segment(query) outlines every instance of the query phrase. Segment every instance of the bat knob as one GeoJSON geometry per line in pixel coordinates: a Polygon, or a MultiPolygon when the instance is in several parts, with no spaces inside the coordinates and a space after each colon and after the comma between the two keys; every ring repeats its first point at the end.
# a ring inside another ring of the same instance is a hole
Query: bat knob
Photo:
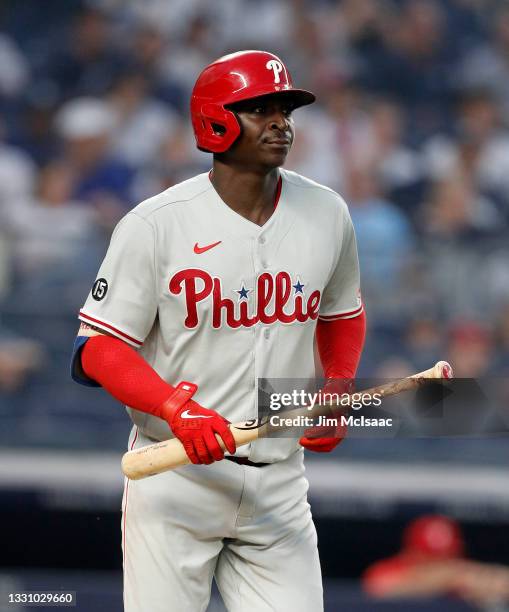
{"type": "Polygon", "coordinates": [[[439,368],[441,378],[448,379],[452,379],[453,377],[453,370],[451,366],[448,362],[444,361],[441,361],[436,365],[440,367],[439,368]]]}

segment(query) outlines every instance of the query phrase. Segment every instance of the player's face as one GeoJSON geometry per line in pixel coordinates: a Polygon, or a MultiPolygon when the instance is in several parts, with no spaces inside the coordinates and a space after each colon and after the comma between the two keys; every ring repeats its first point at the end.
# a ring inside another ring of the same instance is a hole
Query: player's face
{"type": "Polygon", "coordinates": [[[276,94],[262,97],[236,104],[233,108],[237,115],[242,129],[242,134],[229,151],[229,157],[237,163],[244,162],[249,165],[256,165],[268,168],[272,168],[280,166],[284,163],[294,139],[294,124],[292,116],[293,102],[286,96],[276,94]]]}

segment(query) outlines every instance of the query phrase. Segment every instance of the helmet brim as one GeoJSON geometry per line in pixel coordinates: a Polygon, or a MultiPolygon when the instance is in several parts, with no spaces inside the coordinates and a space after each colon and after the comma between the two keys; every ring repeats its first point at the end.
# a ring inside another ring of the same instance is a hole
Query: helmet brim
{"type": "Polygon", "coordinates": [[[295,108],[297,108],[311,104],[315,102],[316,96],[311,92],[306,90],[300,89],[294,89],[281,92],[282,95],[290,97],[295,103],[295,108]]]}
{"type": "Polygon", "coordinates": [[[302,89],[293,88],[279,91],[270,91],[264,90],[259,93],[255,93],[246,98],[235,99],[223,105],[226,108],[234,108],[236,105],[249,100],[255,100],[259,98],[270,96],[281,96],[290,99],[293,103],[295,108],[297,108],[311,104],[315,102],[316,97],[312,92],[302,89]]]}

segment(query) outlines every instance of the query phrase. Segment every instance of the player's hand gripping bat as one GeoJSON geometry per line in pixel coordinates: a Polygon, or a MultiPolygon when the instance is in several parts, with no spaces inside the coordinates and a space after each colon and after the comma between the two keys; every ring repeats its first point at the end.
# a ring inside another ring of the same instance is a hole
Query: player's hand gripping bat
{"type": "MultiPolygon", "coordinates": [[[[131,479],[135,480],[158,474],[190,463],[182,443],[175,438],[150,445],[125,453],[122,460],[122,468],[125,475],[131,479]]],[[[409,390],[417,388],[432,379],[451,379],[453,375],[451,366],[446,361],[439,361],[432,368],[403,379],[366,390],[361,392],[369,395],[380,394],[383,398],[409,390]]],[[[268,428],[268,419],[252,419],[247,421],[229,425],[238,447],[244,445],[264,436],[268,428]]],[[[326,405],[322,404],[316,406],[311,410],[305,407],[290,411],[285,415],[294,417],[302,415],[314,417],[330,409],[332,404],[326,405]]],[[[221,440],[220,445],[225,448],[221,440]]]]}

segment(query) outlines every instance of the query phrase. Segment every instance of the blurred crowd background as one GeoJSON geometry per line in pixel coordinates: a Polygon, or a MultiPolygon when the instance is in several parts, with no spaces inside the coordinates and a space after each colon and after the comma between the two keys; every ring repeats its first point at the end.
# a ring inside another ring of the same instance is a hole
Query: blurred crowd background
{"type": "MultiPolygon", "coordinates": [[[[348,203],[357,233],[369,332],[359,376],[399,376],[428,367],[441,357],[450,360],[458,377],[508,376],[509,363],[509,4],[494,0],[111,0],[81,1],[3,0],[0,6],[0,396],[0,446],[117,450],[124,448],[128,423],[123,411],[100,392],[82,390],[67,379],[68,360],[77,325],[76,314],[89,291],[117,220],[139,202],[212,166],[210,156],[195,149],[188,111],[189,93],[200,70],[212,60],[233,50],[267,49],[283,57],[298,84],[317,93],[317,104],[295,112],[296,141],[286,166],[338,191],[348,203]]],[[[507,463],[507,444],[500,440],[469,447],[429,440],[427,447],[398,446],[400,457],[416,461],[422,451],[430,458],[507,463]]],[[[342,450],[353,457],[390,456],[394,449],[359,442],[342,450]]]]}

